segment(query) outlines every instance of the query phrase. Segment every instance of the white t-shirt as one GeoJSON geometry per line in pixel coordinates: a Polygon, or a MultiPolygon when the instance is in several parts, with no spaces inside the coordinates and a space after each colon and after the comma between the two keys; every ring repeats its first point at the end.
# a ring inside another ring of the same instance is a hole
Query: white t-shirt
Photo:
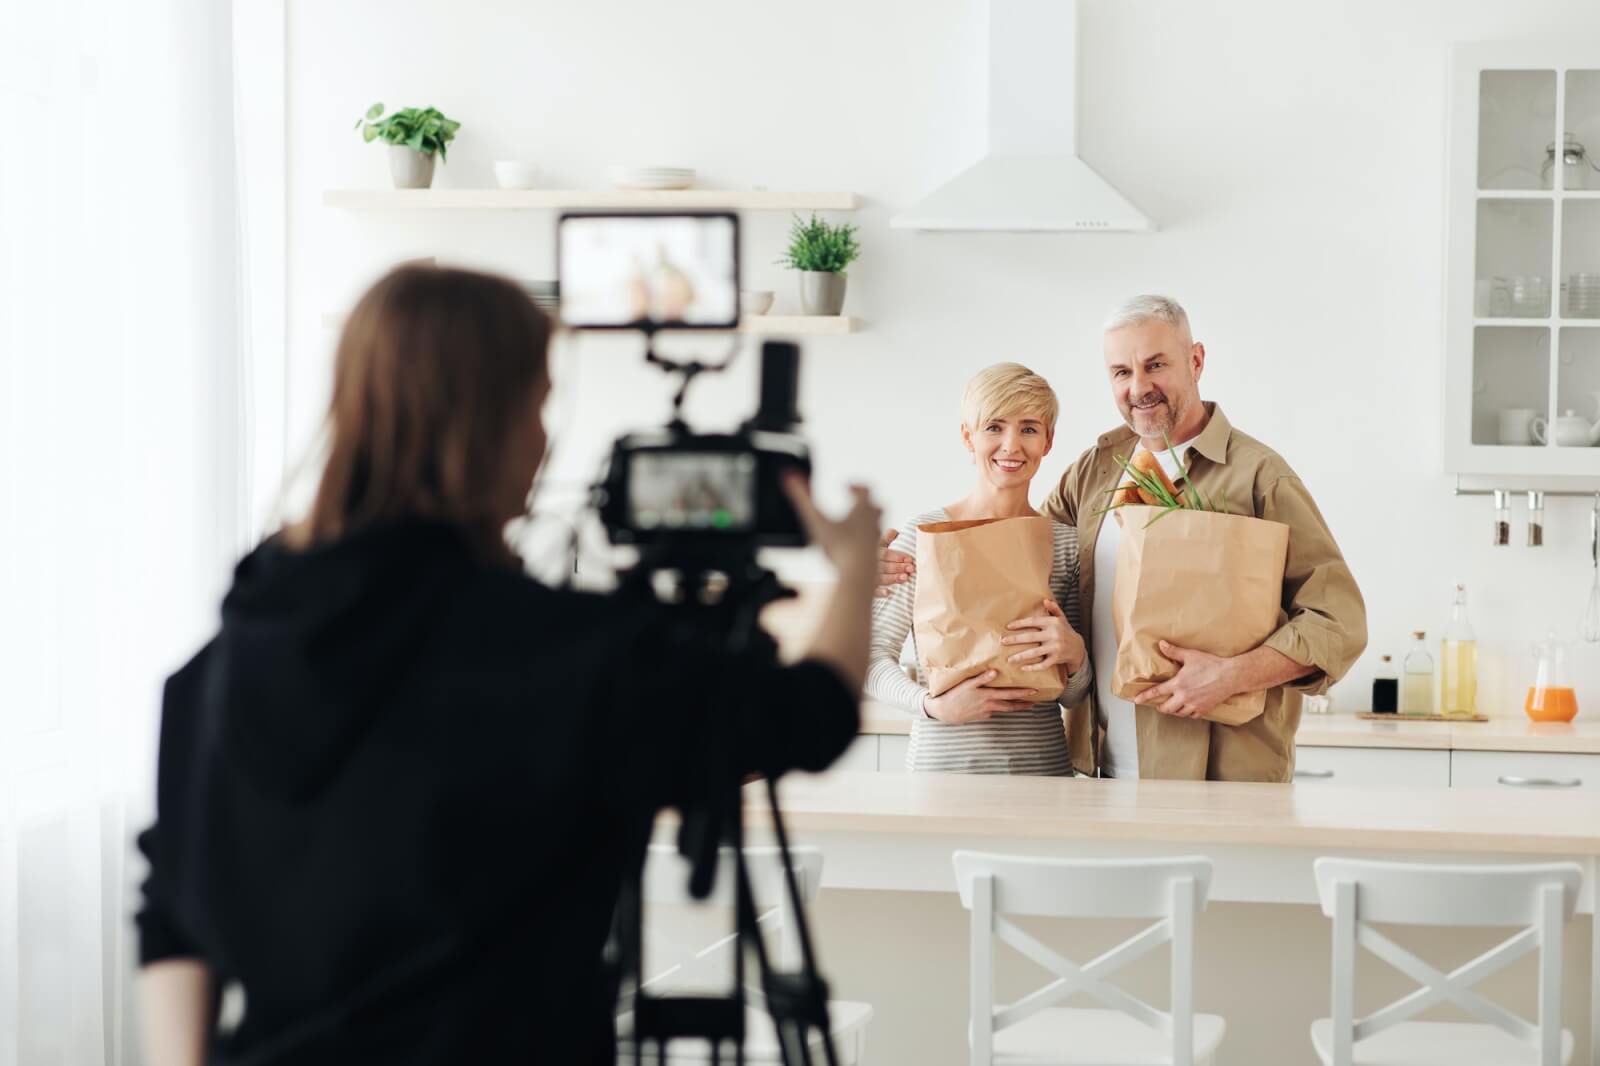
{"type": "MultiPolygon", "coordinates": [[[[1095,667],[1097,718],[1106,731],[1105,742],[1101,752],[1100,770],[1102,777],[1133,778],[1139,777],[1135,711],[1133,704],[1112,694],[1110,686],[1117,651],[1112,609],[1112,599],[1120,541],[1121,525],[1114,512],[1104,515],[1094,549],[1094,599],[1091,618],[1092,635],[1091,660],[1095,667]]],[[[1170,480],[1177,481],[1177,465],[1170,452],[1164,450],[1156,456],[1170,480]]],[[[1181,456],[1185,454],[1189,442],[1175,445],[1174,450],[1181,456]]],[[[1148,451],[1141,445],[1136,451],[1148,451]]]]}

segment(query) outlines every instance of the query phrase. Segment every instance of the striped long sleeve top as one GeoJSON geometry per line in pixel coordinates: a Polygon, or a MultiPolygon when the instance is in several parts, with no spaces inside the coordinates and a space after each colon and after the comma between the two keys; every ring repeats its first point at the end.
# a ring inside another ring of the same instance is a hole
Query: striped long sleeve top
{"type": "MultiPolygon", "coordinates": [[[[908,582],[895,586],[891,595],[874,601],[871,656],[865,691],[874,698],[902,706],[914,715],[906,768],[911,771],[1070,776],[1072,772],[1061,709],[1085,699],[1093,681],[1089,660],[1069,679],[1059,700],[1042,702],[1027,710],[1000,713],[984,721],[955,725],[933,719],[922,711],[922,701],[927,692],[919,660],[912,678],[899,666],[899,657],[909,637],[915,653],[915,636],[912,623],[917,581],[914,573],[908,582]]],[[[1075,527],[1057,522],[1053,524],[1053,554],[1049,589],[1071,625],[1081,630],[1078,545],[1075,527]]],[[[914,555],[918,525],[950,520],[943,508],[919,514],[900,526],[893,548],[914,555]]]]}

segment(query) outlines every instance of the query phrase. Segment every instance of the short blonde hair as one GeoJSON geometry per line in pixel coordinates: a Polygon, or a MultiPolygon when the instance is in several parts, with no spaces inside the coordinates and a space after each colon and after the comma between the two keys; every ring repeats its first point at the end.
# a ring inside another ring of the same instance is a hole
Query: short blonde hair
{"type": "Polygon", "coordinates": [[[1016,415],[1037,417],[1044,422],[1047,435],[1053,435],[1059,409],[1057,395],[1045,379],[1021,364],[1008,362],[989,366],[974,376],[965,387],[962,403],[962,421],[971,429],[977,429],[990,420],[1016,415]]]}

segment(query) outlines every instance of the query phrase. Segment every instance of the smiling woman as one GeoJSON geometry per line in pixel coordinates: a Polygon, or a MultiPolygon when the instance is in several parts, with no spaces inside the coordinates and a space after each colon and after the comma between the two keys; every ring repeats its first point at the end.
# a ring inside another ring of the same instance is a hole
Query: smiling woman
{"type": "MultiPolygon", "coordinates": [[[[914,678],[902,671],[898,660],[909,636],[915,652],[912,622],[917,578],[910,564],[876,602],[867,690],[873,697],[900,705],[915,713],[907,762],[913,771],[1061,775],[1072,774],[1060,708],[1085,698],[1092,677],[1079,626],[1077,538],[1073,526],[1054,522],[1050,596],[1030,616],[1014,621],[1004,643],[1019,646],[1011,659],[1029,671],[1059,670],[1066,688],[1058,700],[1037,701],[1034,689],[992,686],[993,672],[973,676],[937,696],[931,695],[919,663],[914,678]]],[[[987,367],[968,383],[963,397],[961,435],[976,467],[976,483],[967,496],[945,507],[921,513],[900,526],[892,538],[896,550],[915,555],[918,526],[937,522],[1035,516],[1029,497],[1030,483],[1052,446],[1059,402],[1045,379],[1015,362],[987,367]]]]}

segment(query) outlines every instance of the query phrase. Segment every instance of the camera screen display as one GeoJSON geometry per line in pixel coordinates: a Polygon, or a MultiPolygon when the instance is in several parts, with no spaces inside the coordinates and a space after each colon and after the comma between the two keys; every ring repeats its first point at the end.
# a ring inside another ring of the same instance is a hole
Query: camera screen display
{"type": "Polygon", "coordinates": [[[739,532],[755,528],[757,458],[751,453],[661,452],[638,452],[630,457],[628,519],[635,529],[650,531],[716,531],[739,532]]]}
{"type": "Polygon", "coordinates": [[[559,225],[558,252],[562,320],[571,327],[610,328],[644,325],[684,328],[732,328],[738,324],[737,219],[730,215],[563,216],[559,225]]]}

